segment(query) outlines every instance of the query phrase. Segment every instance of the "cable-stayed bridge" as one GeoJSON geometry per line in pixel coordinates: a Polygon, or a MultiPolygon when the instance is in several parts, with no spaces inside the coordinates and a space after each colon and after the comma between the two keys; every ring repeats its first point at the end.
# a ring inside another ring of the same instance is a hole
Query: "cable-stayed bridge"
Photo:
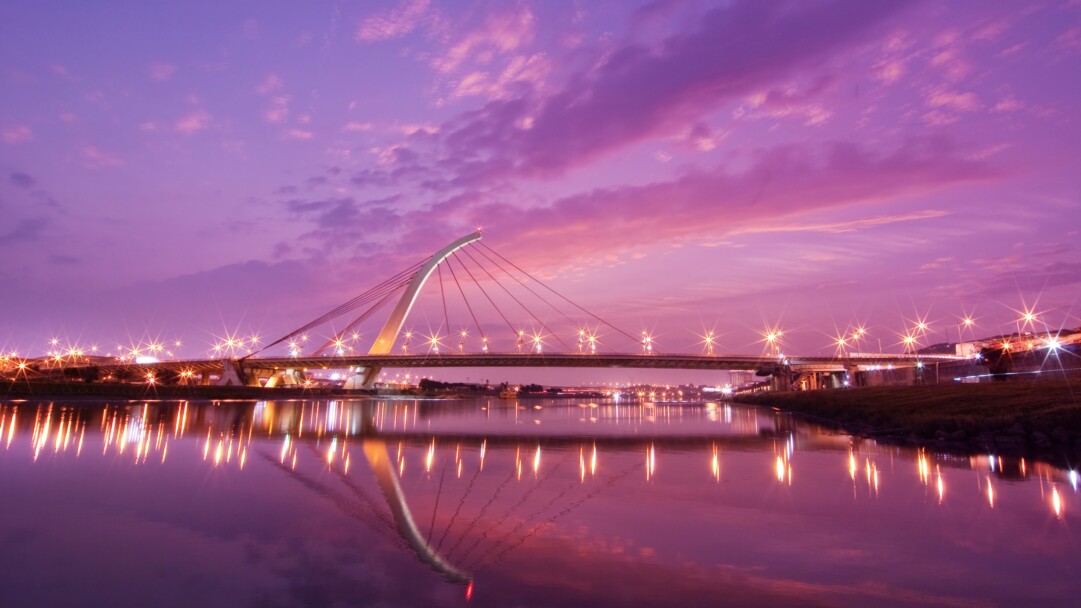
{"type": "Polygon", "coordinates": [[[661,353],[649,332],[631,333],[579,304],[480,241],[483,234],[478,231],[459,238],[426,259],[408,267],[348,301],[242,357],[230,337],[205,359],[141,362],[122,360],[94,366],[101,377],[121,379],[277,387],[304,384],[306,371],[314,369],[349,369],[352,373],[346,388],[373,387],[383,369],[401,368],[500,367],[616,368],[751,371],[781,379],[777,388],[787,388],[792,374],[850,373],[867,368],[900,368],[963,360],[958,356],[936,355],[853,353],[859,339],[853,335],[851,345],[841,340],[836,357],[783,355],[772,334],[766,337],[767,355],[719,354],[715,337],[711,331],[702,336],[703,355],[661,353]],[[426,284],[436,304],[437,327],[423,334],[404,328],[426,284]],[[363,325],[378,322],[376,314],[394,304],[366,353],[357,351],[363,325]],[[307,353],[312,335],[327,337],[307,353]],[[287,350],[285,355],[272,355],[274,348],[287,350]]]}

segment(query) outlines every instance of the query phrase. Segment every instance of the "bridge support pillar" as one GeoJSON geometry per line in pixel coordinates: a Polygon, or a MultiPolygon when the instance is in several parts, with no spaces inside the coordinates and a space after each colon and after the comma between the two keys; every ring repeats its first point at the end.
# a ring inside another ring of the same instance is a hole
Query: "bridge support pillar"
{"type": "Polygon", "coordinates": [[[218,382],[218,386],[246,386],[245,375],[241,363],[234,359],[222,359],[223,372],[218,382]]]}
{"type": "Polygon", "coordinates": [[[373,388],[375,381],[382,369],[381,367],[373,367],[364,368],[363,375],[363,388],[373,388]]]}
{"type": "Polygon", "coordinates": [[[793,388],[789,372],[785,369],[775,371],[771,378],[771,390],[777,392],[787,392],[793,390],[793,388]]]}
{"type": "Polygon", "coordinates": [[[285,386],[289,387],[296,386],[303,386],[305,378],[303,372],[299,370],[291,368],[273,373],[266,381],[265,388],[273,388],[281,386],[285,386]]]}
{"type": "Polygon", "coordinates": [[[861,375],[859,372],[859,365],[847,364],[845,367],[845,372],[848,383],[848,386],[853,386],[851,387],[859,386],[862,379],[861,375]]]}

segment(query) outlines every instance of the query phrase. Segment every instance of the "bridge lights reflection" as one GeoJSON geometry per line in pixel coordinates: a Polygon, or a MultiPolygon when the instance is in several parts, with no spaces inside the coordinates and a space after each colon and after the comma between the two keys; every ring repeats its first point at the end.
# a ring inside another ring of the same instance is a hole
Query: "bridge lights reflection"
{"type": "Polygon", "coordinates": [[[715,443],[712,447],[711,467],[711,471],[715,481],[719,482],[720,478],[720,472],[719,449],[715,443]]]}
{"type": "Polygon", "coordinates": [[[651,443],[646,452],[646,461],[645,465],[646,475],[646,480],[650,481],[653,477],[655,473],[656,453],[655,445],[651,443]]]}
{"type": "Polygon", "coordinates": [[[1061,518],[1063,513],[1063,502],[1056,485],[1051,485],[1051,506],[1054,513],[1057,517],[1061,518]]]}
{"type": "Polygon", "coordinates": [[[938,501],[941,505],[944,499],[945,487],[944,481],[941,472],[940,467],[936,464],[936,471],[937,477],[936,486],[938,497],[938,501]]]}
{"type": "Polygon", "coordinates": [[[928,485],[930,478],[929,462],[926,453],[921,449],[918,455],[917,460],[918,475],[921,483],[925,486],[928,485]]]}

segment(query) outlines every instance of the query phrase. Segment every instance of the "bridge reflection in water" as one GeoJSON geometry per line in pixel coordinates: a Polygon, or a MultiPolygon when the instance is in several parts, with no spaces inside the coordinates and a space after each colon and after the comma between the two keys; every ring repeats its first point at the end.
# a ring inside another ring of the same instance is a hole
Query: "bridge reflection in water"
{"type": "Polygon", "coordinates": [[[1031,479],[1040,483],[1026,500],[1040,504],[1046,516],[1060,519],[1077,507],[1077,474],[1036,462],[992,456],[955,457],[923,450],[885,447],[792,422],[787,416],[766,410],[719,404],[632,404],[561,402],[363,400],[201,405],[183,402],[109,405],[101,407],[16,404],[0,405],[0,446],[7,450],[31,449],[33,459],[96,454],[130,459],[144,466],[194,454],[210,467],[248,468],[255,453],[295,481],[296,487],[331,501],[342,512],[388,538],[399,538],[424,563],[452,582],[472,588],[473,578],[604,493],[673,476],[716,485],[750,476],[760,485],[786,488],[800,484],[800,458],[813,452],[834,462],[838,477],[849,480],[832,491],[876,501],[890,495],[889,486],[914,477],[932,502],[948,508],[954,495],[977,495],[989,511],[1001,507],[1005,491],[1016,504],[1018,491],[1009,483],[1031,479]],[[756,471],[738,470],[748,453],[768,453],[771,466],[756,471]],[[366,491],[356,459],[368,462],[383,498],[366,491]],[[182,441],[200,449],[170,450],[182,441]],[[957,482],[966,470],[973,482],[957,482]]]}

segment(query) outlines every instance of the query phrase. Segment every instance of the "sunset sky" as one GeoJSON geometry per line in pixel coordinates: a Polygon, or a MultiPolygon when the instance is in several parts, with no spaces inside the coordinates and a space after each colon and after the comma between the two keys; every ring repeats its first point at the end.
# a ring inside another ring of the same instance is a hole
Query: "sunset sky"
{"type": "MultiPolygon", "coordinates": [[[[201,356],[226,332],[276,338],[483,225],[486,244],[628,332],[652,331],[661,351],[701,352],[700,334],[715,330],[721,352],[757,354],[765,327],[780,326],[790,352],[829,353],[833,336],[862,324],[885,350],[899,351],[899,336],[920,318],[931,324],[926,343],[955,340],[960,317],[973,315],[979,336],[1015,330],[1020,312],[1030,308],[1050,328],[1081,326],[1081,6],[1080,2],[663,1],[451,2],[410,0],[353,3],[233,2],[8,2],[0,6],[0,350],[42,355],[50,338],[112,350],[119,342],[181,339],[183,356],[201,356]]],[[[443,320],[428,297],[409,325],[428,332],[443,320]]],[[[503,322],[489,312],[493,336],[503,322]]]]}

